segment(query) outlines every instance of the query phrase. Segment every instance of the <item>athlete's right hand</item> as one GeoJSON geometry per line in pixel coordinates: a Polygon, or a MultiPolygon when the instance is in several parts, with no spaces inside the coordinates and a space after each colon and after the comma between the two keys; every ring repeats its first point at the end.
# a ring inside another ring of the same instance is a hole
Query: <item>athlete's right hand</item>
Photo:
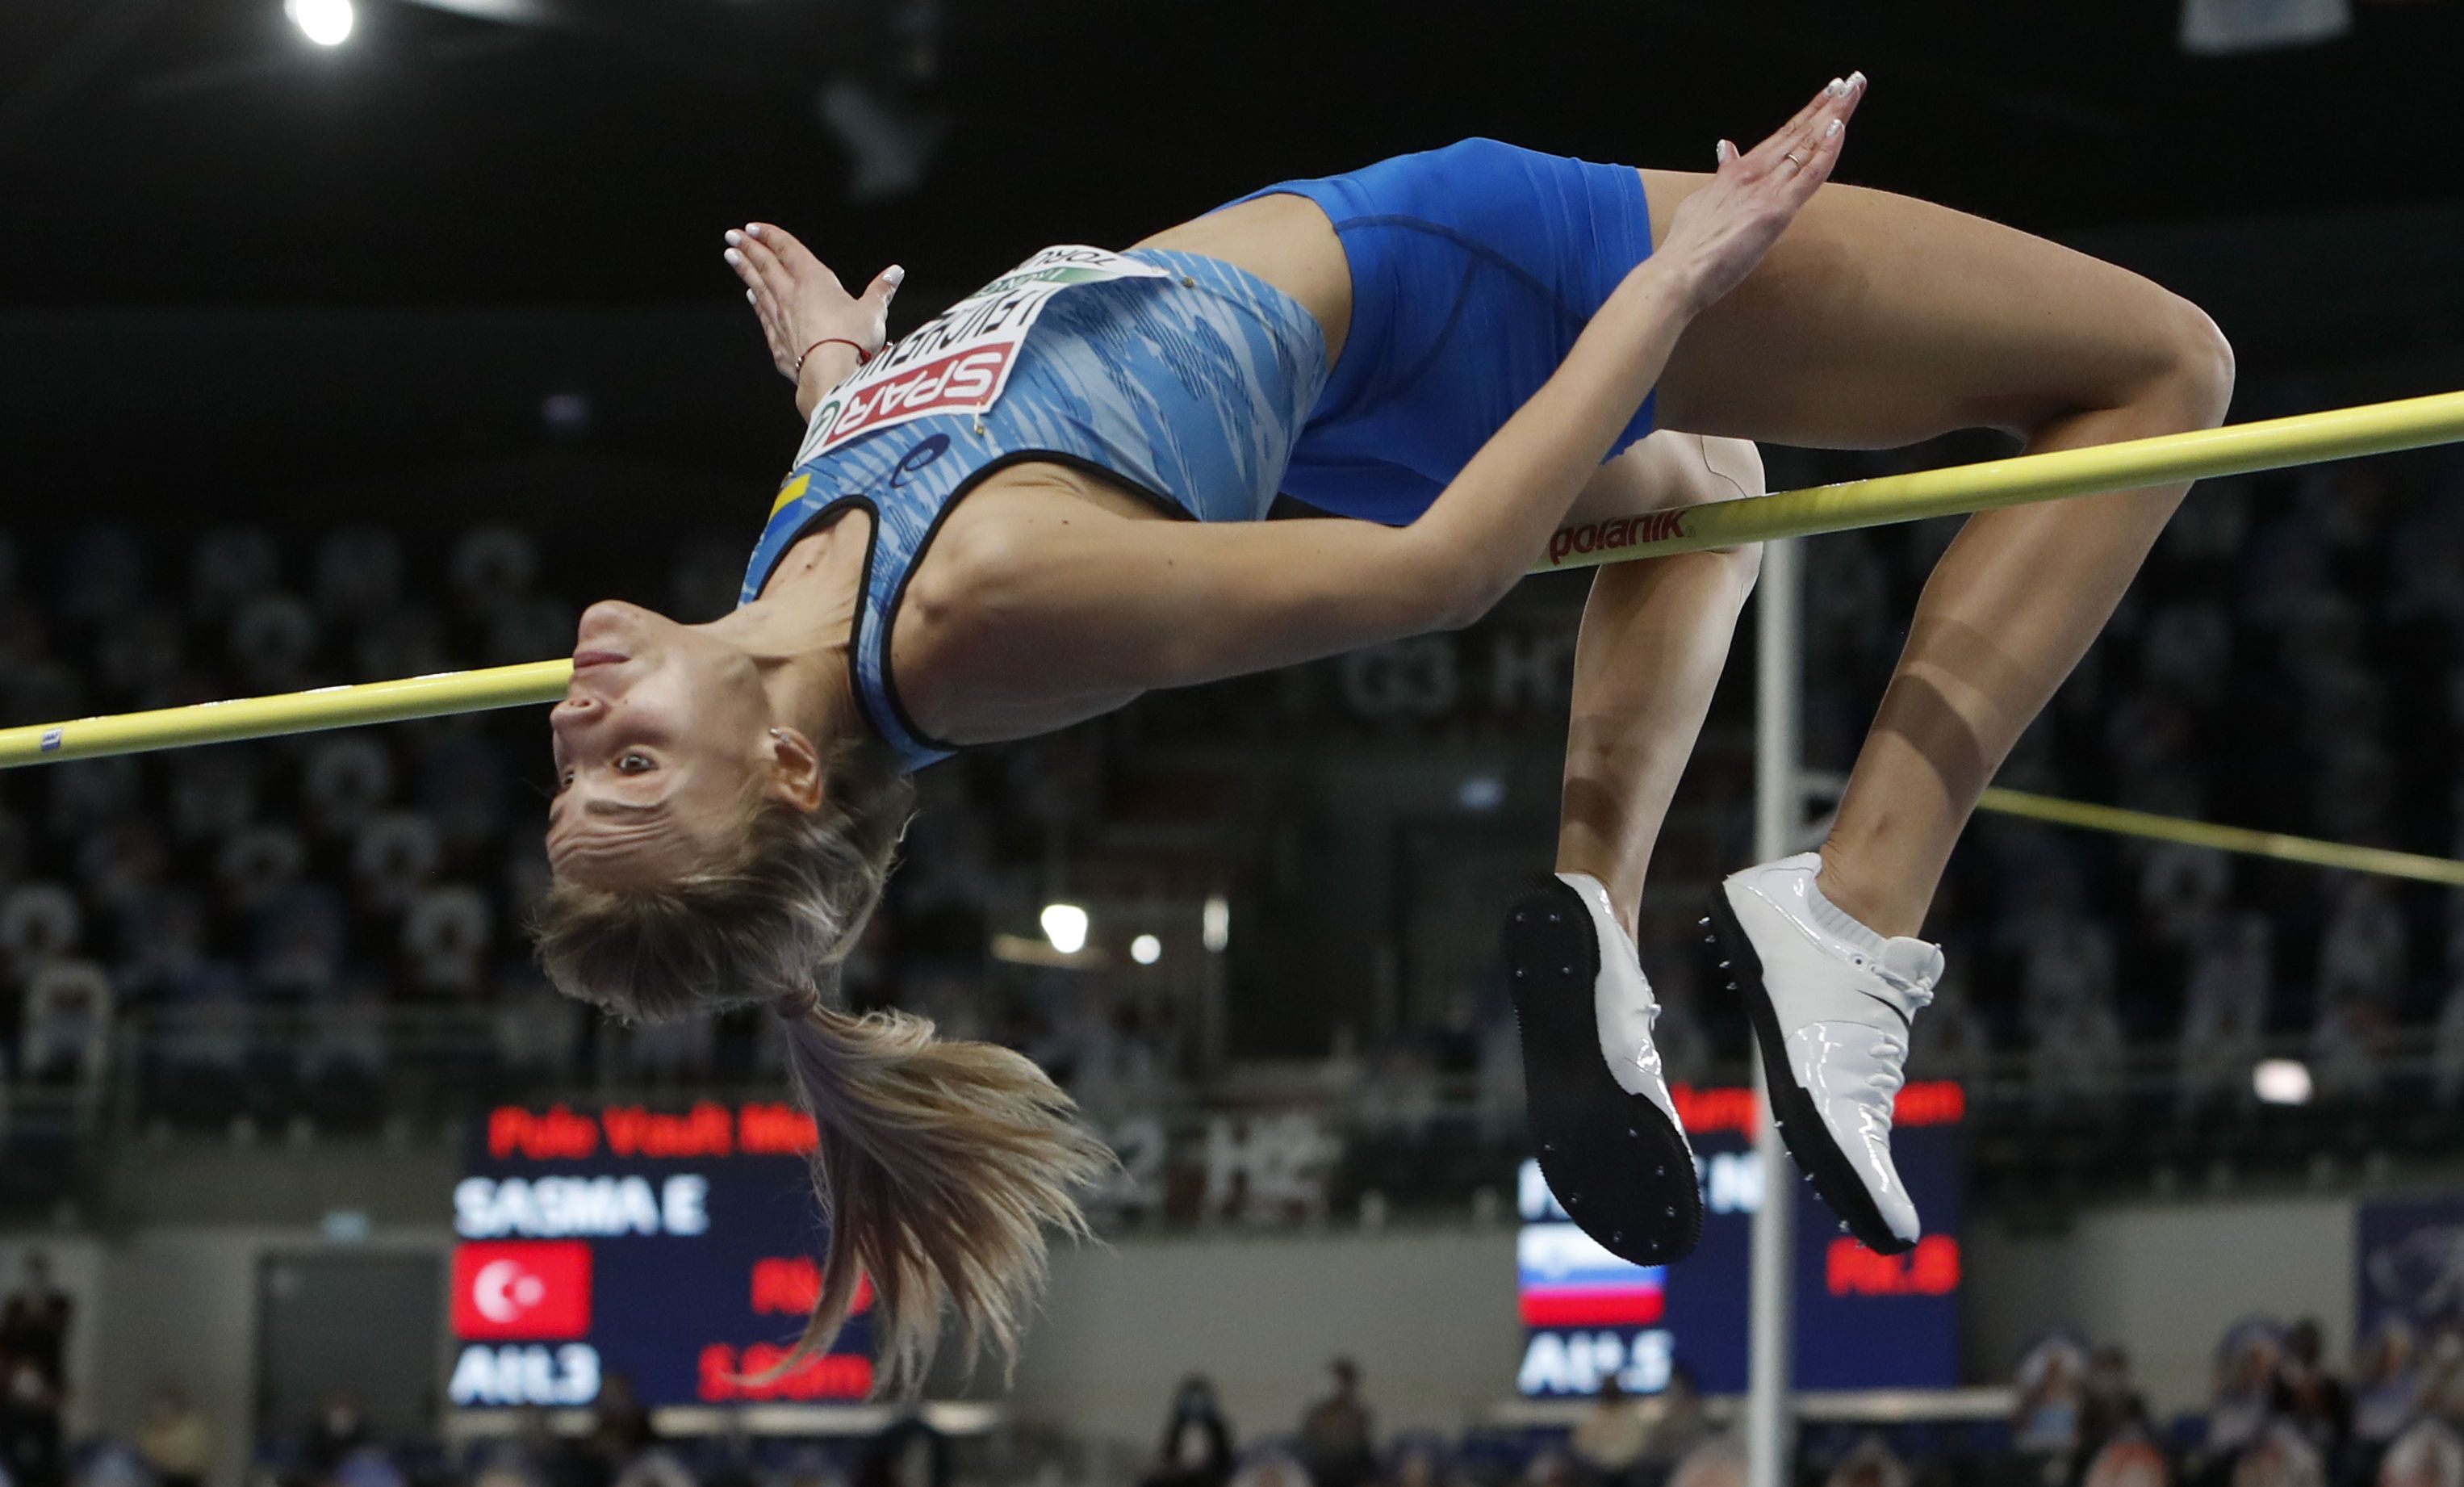
{"type": "MultiPolygon", "coordinates": [[[[798,380],[798,361],[820,341],[838,338],[854,344],[868,359],[885,345],[887,309],[905,274],[896,264],[881,272],[860,296],[849,296],[835,274],[792,234],[772,223],[755,222],[726,233],[725,259],[745,284],[777,368],[792,382],[798,380]]],[[[812,357],[843,374],[856,358],[847,347],[824,346],[812,357]]]]}
{"type": "Polygon", "coordinates": [[[1668,230],[1649,261],[1683,275],[1694,311],[1705,308],[1728,293],[1755,268],[1817,188],[1830,176],[1844,141],[1846,122],[1865,95],[1866,80],[1860,71],[1826,86],[1794,118],[1750,151],[1742,153],[1726,139],[1716,144],[1717,169],[1712,179],[1687,196],[1672,213],[1668,230]]]}

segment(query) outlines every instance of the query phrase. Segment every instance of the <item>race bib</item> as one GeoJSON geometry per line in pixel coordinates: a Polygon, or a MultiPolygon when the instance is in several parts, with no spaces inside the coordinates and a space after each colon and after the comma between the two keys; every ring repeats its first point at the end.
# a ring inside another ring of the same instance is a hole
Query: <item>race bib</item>
{"type": "Polygon", "coordinates": [[[1046,248],[924,324],[829,391],[814,413],[797,461],[799,465],[859,435],[933,414],[983,411],[1001,396],[1026,333],[1055,295],[1074,284],[1134,277],[1170,277],[1168,272],[1098,248],[1066,245],[1046,248]]]}

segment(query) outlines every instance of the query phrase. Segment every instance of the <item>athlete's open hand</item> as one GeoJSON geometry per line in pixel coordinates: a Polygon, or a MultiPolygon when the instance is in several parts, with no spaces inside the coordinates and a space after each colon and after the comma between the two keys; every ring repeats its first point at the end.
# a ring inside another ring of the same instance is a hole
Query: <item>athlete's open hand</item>
{"type": "Polygon", "coordinates": [[[1716,148],[1718,166],[1713,178],[1681,203],[1654,257],[1685,274],[1698,311],[1726,295],[1749,274],[1833,169],[1844,141],[1846,123],[1865,94],[1866,80],[1860,71],[1828,84],[1793,120],[1750,151],[1741,153],[1733,143],[1722,139],[1716,148]]]}
{"type": "Polygon", "coordinates": [[[905,275],[895,264],[878,275],[860,296],[849,296],[837,277],[790,233],[773,224],[756,222],[726,233],[725,259],[744,282],[778,370],[791,381],[799,380],[798,361],[808,353],[842,376],[856,359],[847,347],[825,346],[814,352],[816,343],[835,339],[850,342],[867,359],[885,345],[887,307],[905,275]]]}

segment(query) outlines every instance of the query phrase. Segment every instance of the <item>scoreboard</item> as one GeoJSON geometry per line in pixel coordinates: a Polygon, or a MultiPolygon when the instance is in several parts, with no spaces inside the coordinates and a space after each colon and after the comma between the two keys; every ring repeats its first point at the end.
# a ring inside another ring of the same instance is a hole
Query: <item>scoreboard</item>
{"type": "Polygon", "coordinates": [[[680,1113],[629,1106],[495,1109],[473,1132],[452,1200],[455,1235],[451,1313],[456,1353],[448,1394],[457,1408],[589,1405],[610,1376],[626,1376],[644,1404],[653,1407],[751,1401],[862,1401],[873,1385],[868,1295],[831,1350],[766,1382],[756,1382],[788,1356],[819,1292],[818,1259],[826,1242],[806,1163],[816,1137],[811,1120],[783,1103],[701,1104],[680,1113]]]}
{"type": "Polygon", "coordinates": [[[1747,1387],[1751,1217],[1768,1196],[1793,1203],[1794,1385],[1807,1389],[1941,1388],[1957,1386],[1965,1094],[1957,1083],[1908,1084],[1899,1096],[1892,1141],[1895,1162],[1925,1220],[1925,1235],[1908,1254],[1881,1256],[1852,1238],[1790,1166],[1773,1193],[1751,1144],[1760,1106],[1750,1089],[1672,1089],[1696,1154],[1706,1205],[1702,1242],[1693,1255],[1671,1267],[1640,1267],[1613,1255],[1573,1224],[1549,1191],[1535,1162],[1525,1162],[1519,1178],[1518,1294],[1526,1334],[1517,1388],[1528,1397],[1589,1396],[1612,1373],[1630,1393],[1657,1392],[1682,1363],[1706,1393],[1737,1393],[1747,1387]]]}

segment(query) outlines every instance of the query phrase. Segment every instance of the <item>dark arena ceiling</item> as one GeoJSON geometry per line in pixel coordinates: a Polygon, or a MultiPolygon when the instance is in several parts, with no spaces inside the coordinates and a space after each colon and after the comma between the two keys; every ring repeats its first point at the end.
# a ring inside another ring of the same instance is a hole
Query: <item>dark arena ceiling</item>
{"type": "Polygon", "coordinates": [[[275,0],[11,0],[0,11],[0,297],[14,305],[652,303],[732,296],[717,257],[721,229],[755,214],[787,222],[857,278],[896,258],[931,292],[958,287],[1048,240],[1121,243],[1280,175],[1323,173],[1479,132],[1591,158],[1701,167],[1717,135],[1756,136],[1832,74],[1861,66],[1875,80],[1841,176],[1917,193],[2048,233],[2426,202],[2464,195],[2456,120],[2464,4],[2356,2],[2350,33],[2322,45],[2219,58],[2182,52],[2177,0],[2074,0],[2058,5],[1743,3],[1739,0],[1529,0],[1516,5],[1057,0],[358,0],[357,33],[330,52],[307,45],[275,0]]]}

